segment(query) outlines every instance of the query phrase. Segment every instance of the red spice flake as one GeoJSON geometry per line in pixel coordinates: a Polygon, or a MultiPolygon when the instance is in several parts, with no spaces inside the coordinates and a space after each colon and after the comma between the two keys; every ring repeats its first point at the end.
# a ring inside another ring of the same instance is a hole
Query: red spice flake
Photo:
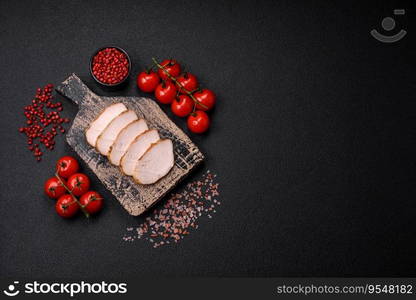
{"type": "Polygon", "coordinates": [[[106,48],[99,51],[94,57],[92,63],[92,71],[95,77],[101,82],[107,84],[116,84],[120,82],[128,75],[129,67],[129,62],[126,54],[119,50],[115,48],[106,48]]]}
{"type": "Polygon", "coordinates": [[[57,134],[57,128],[62,134],[66,130],[59,124],[66,123],[70,121],[68,118],[61,118],[59,112],[63,110],[62,104],[59,102],[54,103],[52,94],[53,86],[51,83],[42,88],[38,88],[34,97],[30,105],[24,107],[24,114],[27,119],[25,123],[29,126],[19,128],[19,133],[24,133],[27,137],[28,148],[33,154],[37,161],[41,161],[41,157],[43,154],[39,145],[43,144],[46,149],[53,150],[55,143],[54,139],[57,134]],[[52,127],[49,131],[47,128],[48,126],[52,127]]]}
{"type": "Polygon", "coordinates": [[[154,248],[178,242],[193,231],[198,228],[197,222],[200,217],[205,216],[211,219],[216,207],[221,203],[214,197],[219,196],[219,183],[214,183],[216,176],[208,170],[200,180],[190,183],[179,193],[172,194],[162,207],[153,210],[143,223],[136,228],[130,227],[126,228],[126,233],[122,240],[131,242],[137,239],[144,239],[152,243],[154,248]]]}

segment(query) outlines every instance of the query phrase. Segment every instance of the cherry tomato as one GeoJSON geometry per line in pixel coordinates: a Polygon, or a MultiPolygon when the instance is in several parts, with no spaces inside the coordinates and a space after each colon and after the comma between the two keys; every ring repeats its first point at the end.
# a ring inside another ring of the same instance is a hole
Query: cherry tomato
{"type": "MultiPolygon", "coordinates": [[[[56,199],[65,194],[66,190],[65,188],[59,180],[58,178],[54,177],[52,177],[45,182],[44,186],[44,190],[47,196],[51,198],[56,199]]],[[[63,183],[65,184],[65,182],[63,179],[63,183]]]]}
{"type": "Polygon", "coordinates": [[[70,156],[64,156],[58,160],[56,165],[58,174],[61,177],[67,178],[74,174],[78,172],[79,168],[79,165],[76,159],[70,156]]]}
{"type": "Polygon", "coordinates": [[[207,111],[212,109],[215,104],[216,100],[216,96],[215,95],[211,90],[207,89],[202,89],[204,90],[196,92],[193,94],[196,99],[205,106],[206,106],[206,108],[201,106],[197,104],[197,109],[204,111],[207,111]]]}
{"type": "MultiPolygon", "coordinates": [[[[179,64],[176,60],[172,59],[166,59],[168,60],[164,60],[160,65],[164,67],[164,68],[171,76],[176,77],[181,73],[181,68],[179,64]]],[[[163,80],[169,79],[169,78],[165,72],[161,69],[158,69],[158,73],[160,78],[163,80]]]]}
{"type": "Polygon", "coordinates": [[[153,92],[156,88],[160,81],[160,79],[157,73],[152,70],[148,71],[150,72],[144,71],[138,74],[137,79],[137,84],[140,89],[145,92],[153,92]]]}
{"type": "Polygon", "coordinates": [[[89,179],[85,174],[81,173],[77,173],[73,175],[67,180],[67,185],[68,189],[72,191],[72,193],[76,196],[80,196],[82,195],[88,191],[90,186],[90,181],[89,179]]]}
{"type": "Polygon", "coordinates": [[[189,96],[185,95],[179,95],[171,104],[171,109],[174,114],[180,117],[185,117],[189,115],[192,111],[193,110],[194,102],[189,96]]]}
{"type": "Polygon", "coordinates": [[[56,212],[62,217],[67,218],[73,217],[78,211],[79,210],[79,206],[76,202],[71,195],[67,194],[62,196],[57,200],[55,207],[56,212]]]}
{"type": "Polygon", "coordinates": [[[86,211],[91,214],[94,214],[101,210],[103,205],[103,199],[100,194],[94,191],[89,191],[84,194],[81,197],[79,201],[81,205],[85,207],[86,211]]]}
{"type": "Polygon", "coordinates": [[[191,114],[188,118],[187,121],[187,125],[190,130],[195,133],[203,133],[208,130],[208,129],[210,125],[210,120],[207,114],[203,111],[197,110],[196,112],[191,114]]]}
{"type": "Polygon", "coordinates": [[[170,81],[164,81],[158,85],[155,91],[155,96],[159,101],[160,102],[164,104],[170,104],[173,100],[174,99],[177,92],[177,88],[176,88],[175,84],[170,81]]]}
{"type": "Polygon", "coordinates": [[[183,89],[185,89],[190,92],[194,90],[198,87],[198,82],[196,76],[195,76],[192,74],[187,72],[177,78],[177,80],[183,87],[184,88],[180,88],[180,92],[184,94],[187,92],[183,89]]]}

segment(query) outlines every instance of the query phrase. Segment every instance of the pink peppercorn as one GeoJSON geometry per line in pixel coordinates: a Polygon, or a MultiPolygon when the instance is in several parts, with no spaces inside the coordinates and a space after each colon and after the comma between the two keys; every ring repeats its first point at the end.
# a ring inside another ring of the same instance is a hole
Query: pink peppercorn
{"type": "Polygon", "coordinates": [[[93,58],[92,63],[91,69],[93,74],[96,78],[99,81],[106,84],[113,85],[119,83],[125,79],[129,72],[129,61],[127,55],[123,52],[115,48],[106,48],[99,51],[93,58]]]}
{"type": "MultiPolygon", "coordinates": [[[[43,153],[40,148],[40,144],[34,144],[34,141],[38,139],[40,143],[44,145],[46,149],[53,150],[55,142],[54,139],[56,132],[57,123],[68,123],[69,119],[60,117],[59,112],[63,110],[61,102],[53,103],[52,89],[54,85],[48,84],[43,89],[37,88],[35,97],[31,102],[32,104],[24,107],[24,114],[27,119],[26,123],[28,126],[19,128],[19,133],[26,133],[28,148],[39,162],[43,153]],[[48,130],[48,125],[52,123],[54,124],[52,128],[48,130]],[[46,108],[48,108],[49,112],[44,111],[44,105],[46,102],[46,108]],[[52,110],[57,107],[56,111],[52,110]]],[[[61,133],[65,132],[63,127],[59,126],[61,133]]]]}

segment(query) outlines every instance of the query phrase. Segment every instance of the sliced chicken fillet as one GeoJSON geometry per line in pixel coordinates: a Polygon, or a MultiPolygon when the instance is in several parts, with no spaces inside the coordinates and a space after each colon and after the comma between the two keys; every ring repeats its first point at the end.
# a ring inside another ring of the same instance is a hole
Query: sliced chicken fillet
{"type": "Polygon", "coordinates": [[[156,182],[163,177],[170,171],[174,164],[174,160],[173,147],[172,141],[168,139],[163,139],[152,145],[146,152],[139,160],[136,165],[133,176],[136,181],[141,184],[152,184],[156,182]]]}
{"type": "Polygon", "coordinates": [[[147,130],[149,129],[144,119],[140,119],[133,122],[128,125],[120,132],[111,148],[109,158],[110,162],[115,165],[119,167],[122,156],[127,152],[128,148],[135,138],[147,130]]]}
{"type": "Polygon", "coordinates": [[[138,161],[141,157],[150,147],[154,143],[158,142],[160,138],[156,129],[146,131],[137,137],[130,145],[127,151],[121,160],[121,167],[123,172],[127,175],[132,176],[134,172],[135,167],[138,161]]]}
{"type": "Polygon", "coordinates": [[[91,146],[95,147],[97,140],[100,135],[111,122],[112,120],[125,111],[127,111],[127,107],[121,103],[117,103],[108,107],[91,123],[89,127],[86,131],[86,137],[87,141],[91,146]]]}
{"type": "Polygon", "coordinates": [[[119,133],[128,125],[132,122],[137,120],[138,118],[135,112],[131,110],[129,110],[122,113],[112,120],[104,130],[98,138],[96,144],[96,148],[100,153],[104,155],[108,155],[111,147],[116,139],[119,133]]]}

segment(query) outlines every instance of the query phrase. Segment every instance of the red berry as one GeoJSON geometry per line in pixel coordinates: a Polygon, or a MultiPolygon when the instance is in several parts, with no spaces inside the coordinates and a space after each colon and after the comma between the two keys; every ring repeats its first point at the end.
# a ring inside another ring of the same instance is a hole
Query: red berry
{"type": "Polygon", "coordinates": [[[67,194],[62,196],[61,196],[56,203],[55,207],[56,211],[61,217],[66,218],[70,218],[74,216],[78,211],[79,210],[79,206],[71,195],[67,194]]]}
{"type": "Polygon", "coordinates": [[[207,114],[203,111],[197,110],[197,111],[189,116],[187,121],[187,125],[190,130],[195,133],[203,133],[208,130],[208,129],[210,125],[210,120],[207,114]]]}
{"type": "Polygon", "coordinates": [[[160,65],[163,66],[164,70],[160,69],[158,69],[158,72],[159,76],[162,80],[166,80],[169,79],[168,75],[165,73],[167,72],[173,77],[178,77],[181,72],[181,68],[179,64],[176,60],[172,59],[166,59],[168,60],[164,60],[160,65]]]}
{"type": "Polygon", "coordinates": [[[86,211],[91,214],[94,214],[101,210],[103,205],[103,199],[100,194],[94,191],[89,191],[84,194],[81,197],[79,201],[82,206],[84,206],[86,211]]]}
{"type": "Polygon", "coordinates": [[[178,77],[177,79],[178,83],[183,87],[180,88],[180,92],[184,94],[187,92],[191,92],[195,90],[198,86],[198,82],[196,77],[193,74],[189,73],[184,73],[184,74],[178,77]]]}
{"type": "Polygon", "coordinates": [[[189,115],[192,111],[194,106],[194,102],[189,96],[185,95],[179,95],[176,99],[172,101],[171,105],[171,109],[174,114],[180,117],[184,117],[189,115]]]}
{"type": "MultiPolygon", "coordinates": [[[[51,177],[45,182],[44,187],[44,191],[47,196],[51,198],[58,198],[66,193],[66,190],[59,179],[55,177],[51,177]]],[[[65,184],[65,181],[62,182],[65,184]]]]}
{"type": "Polygon", "coordinates": [[[139,74],[136,81],[138,86],[142,91],[147,92],[153,92],[156,88],[160,81],[160,79],[157,73],[156,73],[151,70],[150,72],[142,71],[144,72],[139,73],[139,74]]]}
{"type": "Polygon", "coordinates": [[[164,104],[170,104],[173,100],[174,99],[177,92],[176,86],[170,81],[164,81],[158,85],[155,91],[155,96],[159,102],[163,103],[164,104]]]}
{"type": "Polygon", "coordinates": [[[195,93],[194,92],[194,97],[199,101],[197,102],[202,103],[202,105],[197,104],[197,109],[204,111],[206,111],[211,110],[214,106],[216,101],[216,97],[214,93],[210,90],[206,89],[204,89],[195,93]],[[205,107],[201,106],[204,105],[205,107]]]}

